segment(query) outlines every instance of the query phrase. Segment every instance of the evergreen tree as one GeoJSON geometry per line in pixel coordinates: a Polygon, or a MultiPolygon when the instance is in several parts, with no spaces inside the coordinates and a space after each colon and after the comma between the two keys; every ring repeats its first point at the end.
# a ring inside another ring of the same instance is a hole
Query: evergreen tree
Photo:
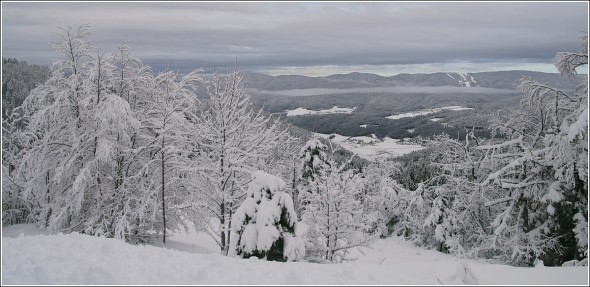
{"type": "Polygon", "coordinates": [[[232,229],[233,233],[231,246],[236,255],[246,258],[253,256],[271,261],[294,261],[302,258],[305,253],[305,249],[302,238],[296,236],[297,218],[290,195],[284,192],[285,182],[279,178],[261,171],[257,171],[252,174],[252,180],[248,187],[247,197],[237,209],[232,222],[232,229]]]}
{"type": "Polygon", "coordinates": [[[48,67],[28,64],[26,61],[21,61],[11,58],[2,58],[2,121],[10,121],[9,116],[16,107],[19,107],[34,88],[44,83],[50,75],[50,71],[48,67]]]}
{"type": "Polygon", "coordinates": [[[326,152],[328,151],[328,147],[322,143],[319,139],[312,138],[302,147],[299,153],[300,164],[299,165],[298,183],[294,197],[295,197],[295,207],[298,214],[301,217],[306,204],[308,203],[307,197],[319,187],[317,186],[319,178],[325,176],[330,167],[326,152]]]}

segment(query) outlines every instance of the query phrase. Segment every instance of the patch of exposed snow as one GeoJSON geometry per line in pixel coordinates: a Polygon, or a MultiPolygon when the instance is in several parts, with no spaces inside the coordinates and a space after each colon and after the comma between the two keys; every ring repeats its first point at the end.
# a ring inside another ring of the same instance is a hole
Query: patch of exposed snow
{"type": "Polygon", "coordinates": [[[447,106],[449,107],[444,107],[441,109],[456,111],[470,110],[474,108],[470,108],[459,106],[447,106]]]}
{"type": "Polygon", "coordinates": [[[431,121],[436,122],[441,121],[445,118],[433,118],[428,121],[431,121]]]}
{"type": "Polygon", "coordinates": [[[318,111],[310,110],[300,107],[293,110],[286,110],[287,116],[312,115],[319,114],[351,114],[355,109],[356,111],[356,107],[350,108],[340,108],[336,106],[332,107],[333,108],[318,111]]]}
{"type": "Polygon", "coordinates": [[[471,87],[469,80],[467,80],[467,78],[468,74],[459,74],[461,77],[463,81],[461,81],[463,82],[461,83],[465,85],[465,87],[471,87]]]}
{"type": "Polygon", "coordinates": [[[365,136],[353,137],[348,137],[337,134],[332,134],[330,135],[326,134],[314,133],[314,135],[328,139],[331,137],[331,141],[338,144],[357,155],[370,161],[374,161],[377,159],[383,159],[396,157],[418,150],[425,148],[425,147],[418,145],[400,144],[399,140],[386,137],[381,142],[374,134],[370,137],[365,136]]]}
{"type": "Polygon", "coordinates": [[[460,106],[449,106],[445,107],[429,109],[399,114],[386,117],[386,118],[394,120],[411,117],[421,116],[430,114],[437,113],[444,110],[459,111],[467,110],[471,110],[473,108],[469,108],[460,106]]]}
{"type": "Polygon", "coordinates": [[[386,118],[394,120],[403,118],[414,117],[419,116],[426,115],[438,112],[439,110],[434,109],[432,110],[425,110],[413,112],[404,113],[396,115],[394,115],[386,117],[386,118]]]}

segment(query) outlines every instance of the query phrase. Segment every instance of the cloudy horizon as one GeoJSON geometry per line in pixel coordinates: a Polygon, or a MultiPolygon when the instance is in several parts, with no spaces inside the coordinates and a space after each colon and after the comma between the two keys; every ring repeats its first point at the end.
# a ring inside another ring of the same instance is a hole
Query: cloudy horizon
{"type": "Polygon", "coordinates": [[[137,57],[158,71],[167,67],[181,72],[197,68],[232,67],[237,63],[239,68],[273,75],[288,74],[319,76],[339,73],[366,72],[389,76],[401,73],[474,72],[508,70],[528,70],[546,72],[558,72],[553,65],[553,58],[558,51],[579,51],[579,38],[588,31],[588,2],[472,2],[468,3],[396,2],[349,3],[321,2],[260,3],[199,2],[87,3],[2,2],[2,56],[16,58],[33,64],[48,65],[58,56],[49,45],[52,35],[61,27],[89,24],[94,33],[91,39],[95,47],[110,51],[124,40],[129,44],[137,57]]]}

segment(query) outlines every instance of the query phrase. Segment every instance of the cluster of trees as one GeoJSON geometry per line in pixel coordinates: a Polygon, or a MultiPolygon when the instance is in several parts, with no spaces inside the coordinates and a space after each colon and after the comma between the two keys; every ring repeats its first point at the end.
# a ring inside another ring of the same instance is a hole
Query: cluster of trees
{"type": "Polygon", "coordinates": [[[36,65],[29,65],[26,61],[22,61],[12,58],[2,58],[2,119],[7,120],[13,109],[21,105],[25,98],[29,95],[30,91],[40,84],[44,83],[50,74],[47,67],[36,65]]]}
{"type": "MultiPolygon", "coordinates": [[[[120,239],[136,244],[161,240],[165,243],[171,232],[191,224],[201,231],[209,233],[217,242],[222,253],[227,255],[256,256],[270,260],[289,261],[302,259],[305,255],[305,225],[296,233],[298,198],[291,197],[301,174],[298,168],[301,139],[292,136],[285,124],[259,110],[253,109],[241,73],[236,71],[204,77],[196,70],[182,77],[171,71],[165,71],[155,74],[135,56],[129,46],[121,44],[110,54],[93,47],[90,41],[91,33],[88,26],[62,29],[54,35],[53,46],[61,56],[52,66],[47,80],[34,89],[3,123],[2,184],[2,225],[30,222],[53,231],[74,232],[120,239]],[[287,186],[281,178],[291,178],[294,184],[287,186]]],[[[329,243],[332,253],[342,246],[329,243]]],[[[347,233],[342,229],[332,237],[347,233]]],[[[335,184],[322,179],[322,185],[335,184]]]]}
{"type": "Polygon", "coordinates": [[[165,242],[168,232],[187,222],[194,222],[198,228],[215,234],[221,249],[227,252],[231,216],[245,195],[244,186],[249,180],[249,173],[256,170],[271,170],[278,175],[283,170],[283,161],[291,161],[290,151],[296,142],[277,120],[251,108],[240,73],[236,72],[204,78],[197,70],[182,77],[171,71],[163,71],[156,75],[135,56],[127,45],[123,44],[110,54],[94,48],[89,40],[91,33],[88,26],[63,29],[54,37],[53,46],[61,55],[51,68],[51,74],[47,81],[33,90],[20,106],[11,115],[11,121],[3,121],[2,198],[3,224],[34,222],[50,230],[71,231],[117,238],[136,243],[162,238],[165,242]],[[197,87],[204,87],[209,99],[205,102],[197,99],[197,87]],[[204,218],[217,218],[217,226],[210,228],[211,221],[204,218]]]}
{"type": "MultiPolygon", "coordinates": [[[[492,139],[483,139],[469,132],[462,141],[447,135],[437,136],[427,151],[396,162],[382,163],[378,166],[366,168],[367,173],[382,169],[387,170],[385,178],[376,186],[381,190],[383,202],[389,201],[380,212],[389,232],[407,237],[420,245],[427,246],[462,257],[481,257],[530,266],[536,260],[543,260],[547,265],[576,264],[587,264],[588,236],[588,81],[584,81],[574,92],[568,93],[524,77],[520,87],[524,94],[520,106],[496,115],[491,122],[492,139]]],[[[588,62],[588,37],[584,36],[580,51],[573,53],[557,53],[555,64],[563,77],[576,76],[576,68],[586,66],[588,62]]]]}

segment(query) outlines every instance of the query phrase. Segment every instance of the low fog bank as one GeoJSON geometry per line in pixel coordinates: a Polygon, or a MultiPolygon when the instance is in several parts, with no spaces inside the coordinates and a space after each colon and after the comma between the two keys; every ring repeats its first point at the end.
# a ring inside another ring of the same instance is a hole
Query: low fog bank
{"type": "Polygon", "coordinates": [[[324,88],[295,89],[285,90],[260,90],[253,88],[248,89],[249,92],[255,94],[265,94],[283,96],[291,96],[295,97],[300,96],[309,96],[331,94],[371,93],[477,93],[506,94],[519,92],[517,90],[480,87],[464,87],[442,86],[436,87],[381,87],[359,88],[340,89],[324,88]]]}

